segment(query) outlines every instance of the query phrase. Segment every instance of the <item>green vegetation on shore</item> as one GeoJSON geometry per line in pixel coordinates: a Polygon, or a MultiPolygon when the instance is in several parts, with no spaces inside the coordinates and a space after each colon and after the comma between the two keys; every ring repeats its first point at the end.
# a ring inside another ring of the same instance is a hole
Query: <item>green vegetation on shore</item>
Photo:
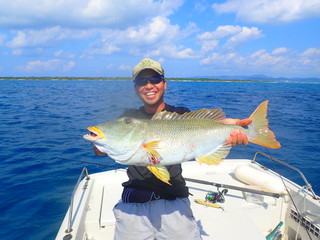
{"type": "MultiPolygon", "coordinates": [[[[108,80],[106,81],[114,80],[119,81],[132,80],[132,78],[128,77],[0,77],[0,80],[108,80]]],[[[271,80],[270,81],[260,80],[241,80],[231,79],[233,80],[228,79],[200,78],[165,78],[169,81],[198,81],[219,82],[275,82],[271,80]]]]}
{"type": "Polygon", "coordinates": [[[0,80],[130,80],[130,78],[128,77],[124,78],[126,77],[0,77],[0,80]]]}

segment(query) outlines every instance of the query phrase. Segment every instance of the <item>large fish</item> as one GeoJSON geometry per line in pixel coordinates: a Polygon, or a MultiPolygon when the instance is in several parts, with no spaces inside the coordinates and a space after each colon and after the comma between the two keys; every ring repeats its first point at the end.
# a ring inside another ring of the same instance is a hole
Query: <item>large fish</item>
{"type": "Polygon", "coordinates": [[[169,184],[170,176],[165,165],[170,165],[179,163],[194,159],[200,163],[213,164],[218,164],[227,156],[232,146],[225,141],[232,131],[238,129],[246,134],[250,142],[271,148],[279,148],[280,144],[275,138],[274,133],[268,128],[267,111],[268,101],[264,101],[249,117],[253,120],[251,124],[246,127],[236,125],[220,123],[226,117],[222,109],[203,109],[183,114],[172,113],[164,111],[156,113],[151,120],[140,119],[125,117],[104,123],[96,126],[88,127],[89,134],[84,135],[84,139],[94,144],[100,151],[105,153],[117,162],[121,164],[130,165],[147,166],[152,173],[158,178],[169,184]]]}

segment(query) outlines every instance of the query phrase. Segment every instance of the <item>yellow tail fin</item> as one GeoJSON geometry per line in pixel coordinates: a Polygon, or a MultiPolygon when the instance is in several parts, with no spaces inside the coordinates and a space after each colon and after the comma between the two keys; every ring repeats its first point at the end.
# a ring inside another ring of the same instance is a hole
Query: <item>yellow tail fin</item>
{"type": "Polygon", "coordinates": [[[248,126],[250,134],[249,139],[250,142],[263,146],[275,149],[281,147],[280,143],[275,139],[275,136],[273,132],[269,129],[268,124],[267,114],[268,102],[270,101],[265,101],[259,105],[255,111],[251,114],[250,118],[252,119],[252,123],[248,126]]]}

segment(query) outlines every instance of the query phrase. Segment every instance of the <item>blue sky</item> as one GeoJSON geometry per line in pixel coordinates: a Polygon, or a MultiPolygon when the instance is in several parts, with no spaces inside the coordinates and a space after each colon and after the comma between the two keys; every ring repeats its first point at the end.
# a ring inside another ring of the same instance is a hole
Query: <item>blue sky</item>
{"type": "Polygon", "coordinates": [[[149,57],[162,63],[168,77],[221,76],[250,75],[262,74],[274,77],[320,77],[320,0],[220,0],[216,1],[196,0],[192,1],[174,0],[153,1],[149,0],[125,0],[121,1],[107,0],[0,0],[0,76],[48,76],[89,77],[130,77],[132,69],[142,58],[149,57]]]}

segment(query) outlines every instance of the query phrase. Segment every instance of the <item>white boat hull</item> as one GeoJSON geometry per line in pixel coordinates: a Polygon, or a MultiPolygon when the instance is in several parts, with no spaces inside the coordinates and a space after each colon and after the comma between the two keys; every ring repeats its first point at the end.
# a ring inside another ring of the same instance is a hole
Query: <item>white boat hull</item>
{"type": "MultiPolygon", "coordinates": [[[[206,194],[211,191],[217,192],[217,187],[187,181],[187,185],[191,194],[190,198],[192,210],[200,228],[203,240],[263,240],[279,223],[284,222],[280,229],[283,237],[278,239],[320,239],[320,205],[319,200],[315,200],[311,194],[300,186],[283,177],[282,180],[291,195],[285,194],[279,198],[229,189],[225,197],[225,203],[217,203],[224,209],[209,207],[196,203],[194,199],[205,199],[206,194]],[[303,218],[299,218],[297,212],[301,214],[303,218]],[[308,232],[303,225],[308,225],[308,232]]],[[[90,175],[90,179],[81,181],[75,192],[72,210],[72,215],[70,219],[70,207],[66,215],[56,238],[58,240],[74,239],[79,240],[113,240],[115,221],[112,208],[119,201],[122,191],[121,183],[127,180],[126,169],[108,171],[90,175]]],[[[183,177],[221,183],[244,188],[259,189],[259,186],[251,186],[238,179],[233,172],[236,167],[244,165],[255,168],[259,165],[248,160],[226,160],[217,166],[200,165],[194,161],[182,163],[183,177]]],[[[269,170],[260,170],[272,178],[280,179],[277,174],[269,170]]]]}

